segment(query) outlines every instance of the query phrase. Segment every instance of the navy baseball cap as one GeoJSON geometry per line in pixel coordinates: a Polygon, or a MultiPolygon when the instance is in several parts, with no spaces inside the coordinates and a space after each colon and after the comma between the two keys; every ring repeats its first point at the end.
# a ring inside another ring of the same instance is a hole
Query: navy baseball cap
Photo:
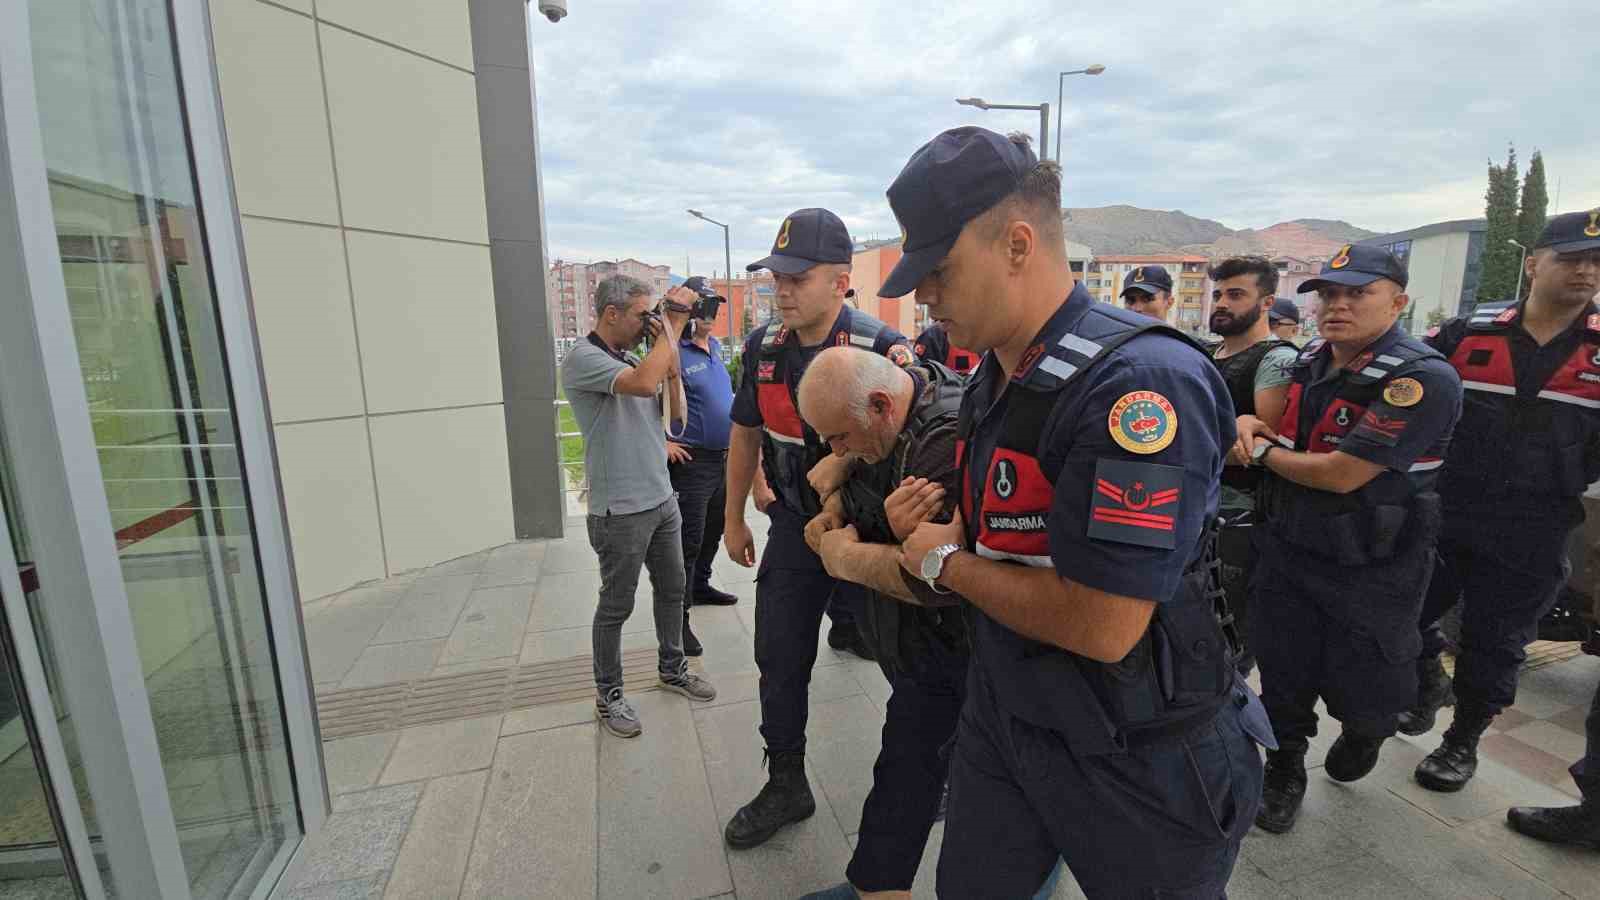
{"type": "Polygon", "coordinates": [[[947,255],[967,222],[984,213],[1015,191],[1021,181],[1039,162],[1031,149],[995,132],[975,126],[965,126],[944,131],[915,152],[888,189],[887,197],[902,231],[902,256],[878,292],[881,297],[899,297],[912,292],[920,281],[947,255]]]}
{"type": "Polygon", "coordinates": [[[1292,300],[1285,298],[1278,298],[1274,303],[1269,312],[1269,323],[1288,322],[1299,323],[1301,319],[1301,313],[1297,304],[1292,300]]]}
{"type": "Polygon", "coordinates": [[[850,263],[853,258],[853,243],[846,227],[837,215],[825,209],[817,208],[804,208],[791,213],[781,224],[770,255],[747,266],[747,271],[753,272],[764,268],[780,274],[798,275],[821,263],[850,263]]]}
{"type": "Polygon", "coordinates": [[[1550,218],[1535,244],[1534,249],[1551,249],[1558,253],[1575,252],[1600,247],[1600,208],[1586,212],[1570,213],[1550,218]]]}
{"type": "Polygon", "coordinates": [[[1160,292],[1171,293],[1173,284],[1170,274],[1162,265],[1137,266],[1129,272],[1121,295],[1125,297],[1129,291],[1138,290],[1153,296],[1160,292]]]}
{"type": "Polygon", "coordinates": [[[1409,280],[1406,266],[1389,250],[1381,246],[1346,244],[1325,264],[1317,277],[1305,281],[1297,289],[1297,293],[1309,293],[1329,284],[1357,287],[1369,284],[1381,278],[1387,278],[1404,288],[1409,280]]]}

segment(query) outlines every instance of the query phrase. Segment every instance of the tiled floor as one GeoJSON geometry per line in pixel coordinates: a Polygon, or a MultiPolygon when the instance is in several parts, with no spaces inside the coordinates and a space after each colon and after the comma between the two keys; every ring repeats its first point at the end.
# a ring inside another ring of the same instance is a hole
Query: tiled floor
{"type": "MultiPolygon", "coordinates": [[[[659,691],[634,694],[646,730],[639,740],[621,741],[598,731],[587,699],[338,740],[325,745],[335,812],[313,841],[288,893],[291,898],[790,898],[841,881],[870,781],[888,688],[876,666],[822,647],[812,683],[808,763],[818,814],[754,851],[728,851],[720,829],[764,782],[752,642],[754,573],[721,558],[715,582],[741,597],[736,607],[694,609],[694,628],[708,649],[700,667],[720,690],[716,702],[698,705],[659,691]]],[[[1518,701],[1484,741],[1480,775],[1461,795],[1434,795],[1414,785],[1410,772],[1450,722],[1447,710],[1432,735],[1389,741],[1378,771],[1357,784],[1341,785],[1314,773],[1300,824],[1288,835],[1249,834],[1230,889],[1231,898],[1548,897],[1600,898],[1600,854],[1544,846],[1511,833],[1503,823],[1507,805],[1569,803],[1576,794],[1564,767],[1582,751],[1583,717],[1600,675],[1600,659],[1580,656],[1526,673],[1518,701]]],[[[579,526],[563,541],[512,545],[307,604],[306,626],[318,688],[345,688],[585,655],[597,581],[594,558],[579,526]]],[[[653,640],[646,584],[623,647],[650,646],[653,640]]],[[[915,896],[930,897],[942,830],[936,826],[916,885],[915,896]]],[[[1336,735],[1326,727],[1313,746],[1314,765],[1336,735]]],[[[1081,896],[1067,878],[1056,896],[1081,896]]]]}

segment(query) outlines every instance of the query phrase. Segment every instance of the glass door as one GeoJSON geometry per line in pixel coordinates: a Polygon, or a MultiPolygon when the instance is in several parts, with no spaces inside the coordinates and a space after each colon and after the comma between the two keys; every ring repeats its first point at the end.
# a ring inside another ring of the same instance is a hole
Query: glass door
{"type": "Polygon", "coordinates": [[[162,0],[31,0],[29,5],[35,84],[55,231],[84,392],[166,786],[191,891],[197,897],[220,897],[257,880],[287,839],[299,836],[293,781],[251,511],[194,170],[170,10],[162,0]]]}

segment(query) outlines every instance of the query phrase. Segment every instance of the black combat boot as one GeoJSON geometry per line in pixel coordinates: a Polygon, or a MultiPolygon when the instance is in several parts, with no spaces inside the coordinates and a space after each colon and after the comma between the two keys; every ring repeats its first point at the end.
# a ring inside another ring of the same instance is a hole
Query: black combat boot
{"type": "Polygon", "coordinates": [[[1433,729],[1439,708],[1454,705],[1456,700],[1451,679],[1444,669],[1442,662],[1438,656],[1424,656],[1418,660],[1418,700],[1412,708],[1400,714],[1398,727],[1402,733],[1413,736],[1424,734],[1433,729]]]}
{"type": "Polygon", "coordinates": [[[685,607],[682,631],[682,647],[685,657],[699,657],[703,655],[703,646],[691,630],[688,607],[685,607]]]}
{"type": "Polygon", "coordinates": [[[769,780],[756,797],[736,813],[725,830],[725,839],[728,845],[737,849],[752,848],[765,842],[786,825],[802,821],[815,813],[815,801],[805,773],[803,752],[773,753],[768,760],[769,780]]]}
{"type": "Polygon", "coordinates": [[[1478,741],[1493,719],[1493,715],[1486,711],[1466,705],[1458,706],[1455,719],[1445,733],[1440,747],[1427,756],[1417,767],[1414,774],[1415,780],[1425,788],[1439,792],[1456,792],[1462,789],[1476,772],[1478,741]]]}
{"type": "Polygon", "coordinates": [[[1281,750],[1268,750],[1264,774],[1262,803],[1255,821],[1256,826],[1271,833],[1280,834],[1291,830],[1301,806],[1307,785],[1305,762],[1306,746],[1291,747],[1286,743],[1281,750]]]}
{"type": "Polygon", "coordinates": [[[1600,851],[1600,801],[1593,802],[1586,800],[1576,807],[1521,807],[1509,809],[1507,816],[1508,824],[1516,831],[1541,841],[1574,845],[1600,851]]]}
{"type": "Polygon", "coordinates": [[[1334,780],[1345,783],[1356,781],[1370,773],[1377,763],[1384,738],[1356,734],[1345,730],[1326,754],[1324,765],[1326,774],[1334,780]]]}

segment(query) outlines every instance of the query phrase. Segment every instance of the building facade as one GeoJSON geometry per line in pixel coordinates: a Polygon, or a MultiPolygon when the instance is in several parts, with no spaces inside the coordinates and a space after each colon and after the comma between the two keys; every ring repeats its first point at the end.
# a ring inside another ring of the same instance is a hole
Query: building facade
{"type": "Polygon", "coordinates": [[[1363,244],[1385,247],[1395,253],[1408,267],[1407,291],[1411,301],[1400,320],[1412,334],[1420,334],[1443,320],[1468,313],[1478,302],[1508,298],[1477,298],[1487,224],[1485,219],[1466,219],[1435,223],[1406,231],[1377,236],[1363,240],[1363,244]]]}
{"type": "Polygon", "coordinates": [[[299,602],[525,537],[559,537],[565,522],[555,437],[555,375],[526,4],[510,0],[167,0],[21,0],[0,5],[0,426],[0,771],[0,894],[128,898],[269,896],[330,813],[299,602]]]}

